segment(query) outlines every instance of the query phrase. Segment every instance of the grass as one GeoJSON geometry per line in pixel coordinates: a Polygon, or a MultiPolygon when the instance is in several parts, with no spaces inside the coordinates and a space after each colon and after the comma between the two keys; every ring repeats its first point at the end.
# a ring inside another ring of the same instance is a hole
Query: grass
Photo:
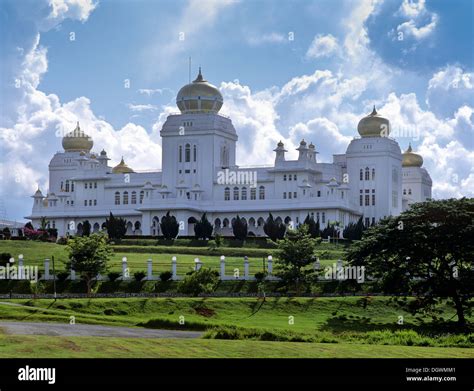
{"type": "MultiPolygon", "coordinates": [[[[74,316],[77,323],[82,323],[172,329],[189,329],[208,330],[207,338],[242,339],[319,342],[433,346],[448,347],[474,347],[474,334],[462,336],[421,324],[412,316],[391,305],[387,298],[379,297],[373,298],[366,308],[361,307],[360,298],[352,297],[340,298],[268,298],[264,304],[261,300],[245,298],[163,298],[93,299],[43,300],[11,300],[12,304],[22,304],[22,306],[0,304],[0,319],[7,320],[69,322],[70,316],[74,316]],[[400,326],[397,322],[399,315],[404,316],[404,324],[400,326]],[[185,320],[184,326],[178,322],[182,315],[185,320]]],[[[445,308],[445,316],[452,316],[451,308],[445,308]]]]}
{"type": "MultiPolygon", "coordinates": [[[[194,268],[194,260],[197,256],[203,263],[203,267],[209,267],[215,270],[220,270],[220,255],[197,255],[180,253],[180,247],[165,247],[170,249],[170,253],[159,253],[153,252],[153,246],[135,246],[139,249],[144,249],[149,251],[141,252],[133,252],[133,246],[127,246],[127,252],[120,252],[120,246],[117,246],[113,255],[109,261],[110,272],[122,272],[122,258],[127,256],[127,263],[131,274],[137,271],[146,271],[148,258],[153,260],[153,273],[157,275],[162,272],[171,270],[171,257],[177,256],[177,269],[178,275],[183,275],[194,268]]],[[[54,256],[56,265],[58,271],[64,270],[66,262],[68,258],[65,246],[52,243],[33,241],[6,241],[0,241],[0,253],[5,252],[9,252],[16,260],[19,254],[23,254],[25,265],[29,265],[38,266],[40,271],[43,271],[44,263],[44,259],[54,256]]],[[[235,268],[239,269],[240,274],[243,275],[244,266],[243,257],[229,256],[226,259],[226,274],[232,275],[235,268]]],[[[253,276],[257,272],[262,271],[263,267],[262,257],[249,257],[249,274],[253,276]]],[[[329,266],[336,262],[338,252],[331,247],[328,257],[334,256],[334,258],[321,260],[322,266],[329,266]]],[[[206,251],[206,248],[195,248],[196,252],[201,251],[206,251]]],[[[154,246],[162,251],[165,248],[161,246],[154,246]]]]}
{"type": "Polygon", "coordinates": [[[473,358],[472,350],[459,348],[439,348],[345,344],[278,342],[211,340],[201,339],[188,340],[171,339],[158,339],[90,337],[23,336],[0,335],[0,357],[5,358],[19,357],[38,358],[143,358],[244,358],[252,357],[257,358],[368,358],[473,358]]]}

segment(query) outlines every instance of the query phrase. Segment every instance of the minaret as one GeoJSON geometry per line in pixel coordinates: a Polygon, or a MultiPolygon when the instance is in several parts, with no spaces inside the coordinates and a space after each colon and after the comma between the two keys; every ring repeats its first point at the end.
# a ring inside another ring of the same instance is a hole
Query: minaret
{"type": "Polygon", "coordinates": [[[277,148],[273,150],[276,154],[275,159],[275,165],[277,165],[277,164],[285,161],[285,152],[287,152],[287,151],[284,147],[284,145],[282,141],[279,141],[278,145],[277,143],[277,148]]]}
{"type": "Polygon", "coordinates": [[[308,159],[308,153],[309,149],[305,140],[301,140],[299,147],[295,150],[298,150],[299,152],[298,161],[304,161],[308,159]]]}

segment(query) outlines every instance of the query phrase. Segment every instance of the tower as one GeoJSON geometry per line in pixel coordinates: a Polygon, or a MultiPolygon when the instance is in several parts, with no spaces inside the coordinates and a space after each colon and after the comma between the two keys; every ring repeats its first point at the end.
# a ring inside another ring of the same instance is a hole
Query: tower
{"type": "Polygon", "coordinates": [[[168,116],[161,131],[163,156],[162,161],[162,181],[172,193],[174,197],[192,199],[212,199],[213,185],[219,170],[235,167],[235,159],[237,135],[230,119],[219,114],[223,101],[223,97],[217,88],[204,79],[200,68],[199,73],[193,82],[182,87],[178,93],[176,103],[181,113],[168,116]],[[196,189],[199,189],[199,198],[196,193],[196,189]]]}
{"type": "Polygon", "coordinates": [[[389,120],[379,115],[374,107],[372,113],[362,118],[358,125],[358,132],[361,137],[353,139],[347,148],[346,155],[347,169],[351,198],[356,201],[359,211],[363,214],[365,225],[372,224],[385,216],[401,214],[402,208],[402,201],[401,192],[402,188],[401,151],[397,142],[389,137],[390,131],[390,125],[389,120]]]}

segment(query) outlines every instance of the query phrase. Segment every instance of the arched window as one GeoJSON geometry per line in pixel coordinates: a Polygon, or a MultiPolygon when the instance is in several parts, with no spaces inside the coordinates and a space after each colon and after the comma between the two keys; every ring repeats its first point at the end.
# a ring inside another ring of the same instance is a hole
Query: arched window
{"type": "Polygon", "coordinates": [[[363,178],[363,169],[360,169],[360,179],[362,182],[363,178]]]}
{"type": "Polygon", "coordinates": [[[71,181],[71,192],[74,192],[74,183],[75,182],[71,181]]]}
{"type": "Polygon", "coordinates": [[[136,191],[133,191],[131,194],[131,204],[136,204],[137,202],[137,196],[136,191]]]}
{"type": "Polygon", "coordinates": [[[372,180],[375,180],[375,168],[373,168],[372,171],[372,180]]]}
{"type": "Polygon", "coordinates": [[[265,188],[264,186],[260,186],[259,189],[259,199],[261,200],[265,199],[265,188]]]}
{"type": "Polygon", "coordinates": [[[365,180],[370,180],[370,171],[368,167],[365,169],[365,180]]]}
{"type": "Polygon", "coordinates": [[[224,193],[224,198],[226,201],[230,200],[230,188],[228,187],[226,187],[224,193]]]}
{"type": "Polygon", "coordinates": [[[241,199],[243,200],[247,200],[247,191],[246,187],[243,187],[242,190],[241,199]]]}
{"type": "Polygon", "coordinates": [[[239,189],[238,187],[234,187],[233,190],[233,200],[239,200],[239,189]]]}
{"type": "Polygon", "coordinates": [[[226,217],[223,221],[223,227],[225,228],[229,226],[229,221],[226,217]]]}
{"type": "Polygon", "coordinates": [[[118,192],[115,192],[115,205],[120,205],[120,192],[116,191],[118,192]]]}
{"type": "Polygon", "coordinates": [[[69,192],[70,187],[69,184],[69,180],[66,180],[66,184],[65,189],[66,192],[69,192]]]}
{"type": "Polygon", "coordinates": [[[126,190],[123,194],[123,202],[124,206],[126,203],[127,205],[129,200],[128,197],[128,193],[126,190]]]}
{"type": "Polygon", "coordinates": [[[411,195],[412,193],[412,191],[410,187],[408,190],[408,194],[411,195]]]}
{"type": "Polygon", "coordinates": [[[193,147],[193,161],[196,162],[197,160],[197,147],[195,144],[193,147]]]}
{"type": "Polygon", "coordinates": [[[216,218],[214,224],[216,229],[217,228],[221,228],[221,220],[218,218],[216,218]]]}
{"type": "Polygon", "coordinates": [[[61,191],[64,191],[64,183],[62,180],[61,183],[60,187],[61,191]]]}
{"type": "Polygon", "coordinates": [[[285,173],[283,176],[283,180],[286,181],[287,180],[287,176],[285,173]]]}
{"type": "Polygon", "coordinates": [[[252,189],[251,187],[250,194],[250,199],[252,200],[256,200],[256,189],[254,186],[252,189]]]}
{"type": "Polygon", "coordinates": [[[185,162],[190,162],[191,158],[191,149],[190,144],[186,144],[185,147],[185,162]]]}
{"type": "Polygon", "coordinates": [[[257,226],[260,227],[264,225],[265,223],[264,219],[261,217],[260,217],[257,222],[257,226]]]}
{"type": "Polygon", "coordinates": [[[181,164],[182,160],[182,156],[183,152],[182,150],[182,147],[180,144],[179,149],[179,161],[181,164]]]}
{"type": "Polygon", "coordinates": [[[144,190],[140,191],[140,194],[139,203],[142,204],[144,196],[144,191],[142,191],[144,190]]]}
{"type": "Polygon", "coordinates": [[[406,189],[403,189],[403,195],[406,195],[407,194],[406,189]]]}

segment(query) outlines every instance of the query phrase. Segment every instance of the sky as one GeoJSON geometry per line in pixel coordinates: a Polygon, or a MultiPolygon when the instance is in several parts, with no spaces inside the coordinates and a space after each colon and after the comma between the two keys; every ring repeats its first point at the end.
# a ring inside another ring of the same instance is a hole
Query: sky
{"type": "Polygon", "coordinates": [[[79,121],[83,130],[94,139],[94,151],[106,150],[114,165],[122,158],[135,170],[161,169],[161,141],[159,132],[168,114],[178,111],[175,102],[176,93],[189,81],[189,57],[191,61],[191,79],[195,78],[200,65],[206,79],[218,87],[225,99],[221,114],[230,116],[238,134],[237,164],[269,164],[273,162],[276,143],[281,139],[289,151],[288,158],[296,158],[295,149],[302,138],[315,144],[320,162],[332,162],[332,154],[344,153],[351,139],[357,135],[357,122],[376,106],[379,113],[390,120],[393,136],[404,150],[410,145],[424,158],[424,166],[433,178],[433,198],[474,197],[474,83],[473,2],[469,0],[320,0],[282,1],[258,0],[0,0],[0,218],[21,220],[31,212],[33,194],[38,187],[46,194],[48,190],[48,165],[54,153],[61,150],[61,137],[79,121]]]}

